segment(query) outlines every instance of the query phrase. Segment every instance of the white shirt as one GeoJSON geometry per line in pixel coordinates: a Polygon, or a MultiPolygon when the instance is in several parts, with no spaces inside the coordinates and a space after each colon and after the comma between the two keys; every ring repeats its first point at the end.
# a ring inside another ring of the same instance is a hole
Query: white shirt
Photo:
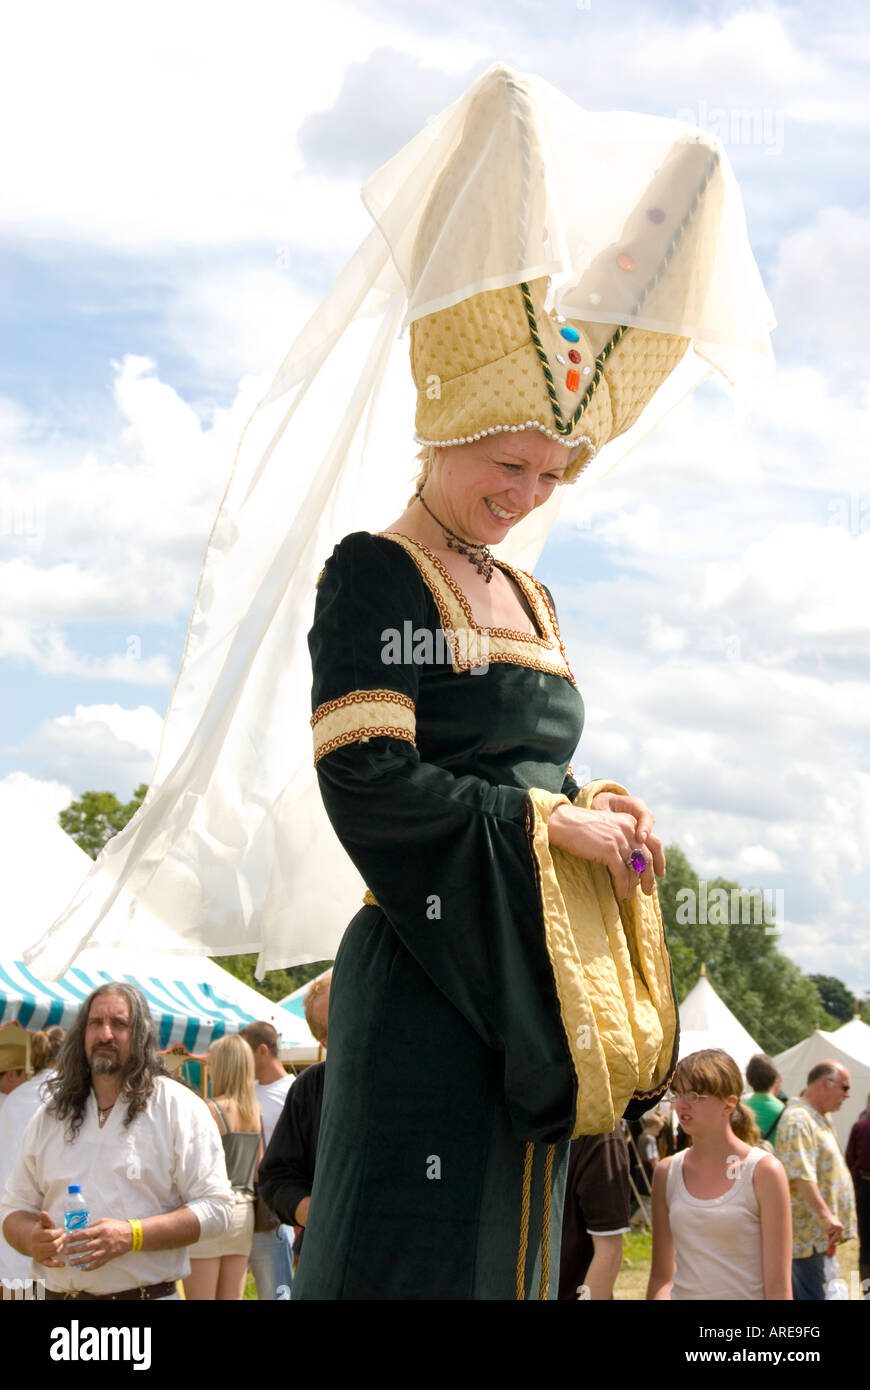
{"type": "MultiPolygon", "coordinates": [[[[64,1126],[42,1106],[26,1126],[16,1163],[0,1202],[0,1225],[13,1210],[48,1211],[56,1227],[64,1226],[64,1205],[69,1184],[80,1183],[92,1223],[102,1217],[143,1219],[187,1206],[198,1216],[202,1238],[227,1231],[233,1211],[233,1194],[228,1180],[220,1135],[203,1101],[177,1081],[159,1076],[145,1110],[125,1129],[126,1103],[116,1103],[103,1128],[99,1128],[96,1098],[91,1091],[76,1141],[68,1143],[64,1126]]],[[[190,1272],[188,1247],[169,1250],[127,1252],[95,1270],[48,1268],[32,1262],[33,1277],[44,1279],[48,1288],[59,1292],[74,1289],[106,1293],[182,1278],[190,1272]]]]}
{"type": "MultiPolygon", "coordinates": [[[[0,1195],[13,1169],[20,1149],[23,1135],[30,1120],[47,1097],[44,1088],[47,1081],[55,1073],[43,1070],[16,1088],[8,1098],[8,1102],[0,1114],[0,1195]]],[[[7,1243],[0,1230],[0,1278],[28,1280],[30,1273],[30,1257],[21,1254],[7,1243]]]]}
{"type": "Polygon", "coordinates": [[[688,1150],[683,1150],[670,1158],[666,1186],[666,1197],[675,1253],[675,1269],[670,1300],[764,1301],[764,1289],[760,1210],[753,1183],[755,1166],[765,1155],[765,1150],[755,1147],[742,1160],[729,1191],[713,1199],[697,1198],[688,1192],[683,1177],[682,1165],[688,1150]]]}
{"type": "Polygon", "coordinates": [[[287,1074],[285,1077],[264,1085],[257,1083],[255,1087],[256,1095],[262,1115],[265,1144],[267,1147],[282,1112],[287,1094],[295,1078],[287,1074]]]}

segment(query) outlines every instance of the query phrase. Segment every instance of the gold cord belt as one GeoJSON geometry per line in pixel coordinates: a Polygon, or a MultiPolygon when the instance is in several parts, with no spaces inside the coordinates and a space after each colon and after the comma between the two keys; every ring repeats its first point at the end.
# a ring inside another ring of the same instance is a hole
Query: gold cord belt
{"type": "MultiPolygon", "coordinates": [[[[535,1146],[533,1140],[526,1143],[522,1189],[520,1235],[516,1274],[516,1298],[520,1301],[525,1301],[525,1269],[527,1260],[530,1207],[531,1183],[535,1146]]],[[[549,1143],[546,1150],[541,1243],[541,1273],[538,1300],[547,1300],[549,1287],[551,1186],[555,1146],[549,1143]]]]}

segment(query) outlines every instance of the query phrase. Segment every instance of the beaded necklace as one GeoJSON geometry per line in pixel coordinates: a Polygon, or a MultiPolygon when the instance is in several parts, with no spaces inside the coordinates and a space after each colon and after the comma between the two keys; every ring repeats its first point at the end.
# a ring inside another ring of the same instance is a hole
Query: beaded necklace
{"type": "Polygon", "coordinates": [[[467,558],[488,585],[491,581],[494,570],[494,559],[487,544],[467,541],[457,535],[432,512],[422,495],[422,489],[415,494],[426,511],[444,532],[447,542],[447,548],[467,558]]]}

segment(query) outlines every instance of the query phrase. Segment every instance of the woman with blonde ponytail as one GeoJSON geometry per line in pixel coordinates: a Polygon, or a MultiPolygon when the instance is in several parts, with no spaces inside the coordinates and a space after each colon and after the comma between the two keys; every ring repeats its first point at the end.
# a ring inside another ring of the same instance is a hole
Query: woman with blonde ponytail
{"type": "Polygon", "coordinates": [[[213,1098],[207,1104],[221,1135],[229,1179],[234,1191],[235,1205],[229,1231],[220,1236],[199,1242],[191,1248],[191,1273],[185,1280],[185,1295],[191,1301],[238,1301],[243,1300],[247,1267],[254,1233],[254,1179],[263,1150],[261,1117],[254,1087],[255,1079],[253,1050],[244,1038],[235,1034],[215,1040],[209,1051],[213,1098]]]}
{"type": "Polygon", "coordinates": [[[744,1083],[735,1061],[724,1051],[711,1049],[696,1052],[678,1062],[670,1096],[691,1146],[657,1164],[653,1184],[653,1256],[647,1298],[657,1300],[791,1300],[791,1218],[788,1180],[779,1159],[758,1146],[760,1133],[750,1110],[739,1102],[744,1083]]]}

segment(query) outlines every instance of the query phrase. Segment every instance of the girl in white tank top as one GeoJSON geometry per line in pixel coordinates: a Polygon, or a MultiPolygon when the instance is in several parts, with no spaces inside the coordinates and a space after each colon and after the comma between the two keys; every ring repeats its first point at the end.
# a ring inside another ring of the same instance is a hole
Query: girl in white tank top
{"type": "Polygon", "coordinates": [[[680,1061],[674,1075],[672,1097],[681,1127],[689,1135],[692,1147],[658,1163],[653,1181],[653,1260],[647,1295],[649,1299],[698,1300],[791,1300],[791,1219],[788,1180],[776,1155],[752,1146],[759,1134],[750,1112],[738,1102],[744,1083],[735,1062],[721,1050],[704,1050],[680,1061]]]}

